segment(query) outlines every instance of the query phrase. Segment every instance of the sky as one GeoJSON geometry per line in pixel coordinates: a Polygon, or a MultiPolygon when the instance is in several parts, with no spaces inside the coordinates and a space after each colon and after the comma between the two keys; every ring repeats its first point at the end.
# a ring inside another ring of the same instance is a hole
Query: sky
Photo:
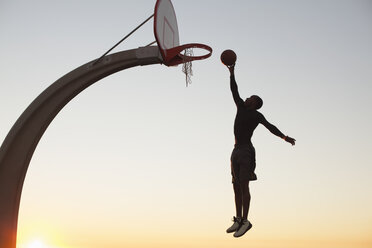
{"type": "MultiPolygon", "coordinates": [[[[372,131],[372,117],[370,108],[372,104],[372,0],[321,0],[307,1],[281,0],[187,1],[173,0],[178,22],[181,44],[195,42],[207,44],[213,48],[213,56],[207,60],[193,62],[192,84],[186,88],[182,67],[168,67],[158,64],[127,69],[100,80],[73,99],[55,118],[43,136],[33,156],[24,183],[19,214],[17,248],[51,248],[188,247],[329,248],[372,248],[372,131]],[[252,198],[249,216],[254,228],[238,240],[225,232],[235,214],[229,160],[234,143],[233,124],[236,111],[229,87],[229,74],[218,58],[224,49],[232,49],[237,53],[236,78],[241,96],[260,95],[264,101],[261,113],[285,134],[295,138],[298,142],[293,147],[259,125],[252,140],[256,150],[258,180],[250,184],[252,198]]],[[[1,143],[19,116],[42,91],[65,74],[101,55],[153,13],[155,1],[145,0],[99,1],[1,0],[0,5],[0,137],[1,143]]],[[[112,52],[117,52],[144,46],[155,40],[151,20],[112,52]]]]}

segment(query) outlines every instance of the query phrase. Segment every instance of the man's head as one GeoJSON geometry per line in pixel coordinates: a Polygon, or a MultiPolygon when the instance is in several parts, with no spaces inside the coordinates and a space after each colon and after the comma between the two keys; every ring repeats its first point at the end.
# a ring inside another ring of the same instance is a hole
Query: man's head
{"type": "Polygon", "coordinates": [[[245,104],[246,107],[253,110],[254,109],[258,110],[259,109],[261,108],[263,104],[263,100],[258,96],[256,95],[252,95],[251,97],[246,99],[244,104],[245,104]]]}

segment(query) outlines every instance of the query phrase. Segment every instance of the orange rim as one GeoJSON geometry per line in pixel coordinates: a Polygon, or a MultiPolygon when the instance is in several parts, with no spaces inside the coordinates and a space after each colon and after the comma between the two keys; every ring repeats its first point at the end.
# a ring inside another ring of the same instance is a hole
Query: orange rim
{"type": "Polygon", "coordinates": [[[207,45],[198,43],[189,43],[191,44],[187,44],[179,46],[169,49],[166,50],[166,57],[162,59],[164,59],[164,64],[168,66],[173,66],[187,62],[193,61],[196,60],[202,60],[210,57],[213,51],[211,47],[207,45]],[[198,48],[203,49],[208,51],[209,53],[199,56],[189,56],[181,54],[181,52],[188,48],[198,48]]]}

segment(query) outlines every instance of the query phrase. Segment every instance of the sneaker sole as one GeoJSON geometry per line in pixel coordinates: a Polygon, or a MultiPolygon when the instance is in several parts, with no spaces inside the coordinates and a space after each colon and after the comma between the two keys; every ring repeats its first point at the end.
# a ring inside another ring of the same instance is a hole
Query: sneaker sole
{"type": "Polygon", "coordinates": [[[226,230],[226,233],[232,233],[237,231],[238,229],[234,230],[232,230],[230,231],[226,230]]]}

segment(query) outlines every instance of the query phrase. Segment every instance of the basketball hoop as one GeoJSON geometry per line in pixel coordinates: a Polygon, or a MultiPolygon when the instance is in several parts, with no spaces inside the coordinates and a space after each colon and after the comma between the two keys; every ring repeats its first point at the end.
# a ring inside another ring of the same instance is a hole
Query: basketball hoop
{"type": "Polygon", "coordinates": [[[163,63],[168,66],[176,66],[183,63],[182,71],[186,77],[186,87],[191,83],[191,76],[193,75],[192,70],[192,61],[206,59],[210,57],[212,53],[212,48],[204,44],[194,43],[190,43],[165,50],[165,54],[161,53],[163,57],[163,63]],[[209,52],[204,55],[194,56],[193,48],[203,49],[209,52]],[[181,52],[184,51],[184,54],[181,52]]]}
{"type": "Polygon", "coordinates": [[[198,43],[189,43],[191,44],[187,44],[179,46],[174,47],[170,49],[166,49],[164,55],[162,54],[164,60],[164,64],[168,66],[176,66],[182,63],[190,61],[201,60],[205,59],[210,57],[212,53],[212,48],[207,45],[198,43]],[[193,48],[198,48],[203,49],[208,51],[208,53],[204,55],[197,56],[193,56],[193,52],[192,55],[182,54],[182,50],[183,51],[187,49],[195,49],[193,48]]]}
{"type": "Polygon", "coordinates": [[[187,86],[192,83],[191,82],[191,76],[193,75],[192,70],[192,61],[197,60],[202,60],[207,58],[211,56],[212,52],[212,48],[206,45],[197,43],[192,43],[184,45],[175,47],[171,49],[166,50],[166,54],[164,58],[163,56],[163,61],[165,65],[170,66],[176,66],[183,63],[182,72],[185,74],[186,78],[186,86],[187,86]],[[208,51],[208,53],[204,55],[198,56],[194,56],[193,48],[198,48],[203,49],[208,51]],[[184,51],[184,54],[182,54],[182,51],[184,51]]]}
{"type": "Polygon", "coordinates": [[[172,4],[170,0],[157,0],[154,13],[154,33],[163,61],[166,66],[176,66],[183,63],[183,67],[182,71],[186,74],[186,86],[191,82],[190,77],[192,74],[192,61],[205,59],[210,57],[212,53],[212,48],[207,45],[197,43],[193,43],[182,45],[180,45],[178,27],[176,15],[172,4]],[[193,49],[195,48],[202,49],[207,51],[206,55],[194,56],[193,49]]]}

